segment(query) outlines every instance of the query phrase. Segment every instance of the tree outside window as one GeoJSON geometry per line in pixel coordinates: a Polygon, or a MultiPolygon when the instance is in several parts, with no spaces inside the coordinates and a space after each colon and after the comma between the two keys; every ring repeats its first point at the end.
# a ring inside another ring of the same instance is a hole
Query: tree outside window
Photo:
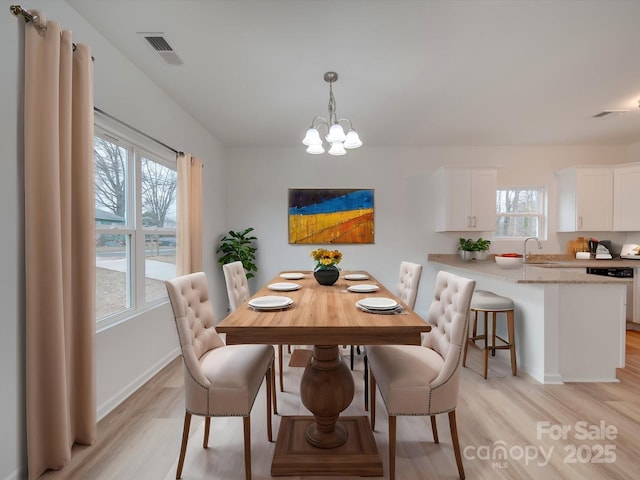
{"type": "Polygon", "coordinates": [[[540,188],[508,188],[497,190],[497,202],[496,206],[497,216],[496,231],[494,237],[520,238],[535,237],[543,238],[545,225],[544,210],[544,190],[540,188]]]}

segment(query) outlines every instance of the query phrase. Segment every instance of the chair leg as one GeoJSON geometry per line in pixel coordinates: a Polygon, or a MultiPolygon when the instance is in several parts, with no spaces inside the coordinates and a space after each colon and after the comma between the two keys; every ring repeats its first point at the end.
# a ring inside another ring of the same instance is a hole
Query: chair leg
{"type": "Polygon", "coordinates": [[[350,347],[350,368],[352,372],[354,368],[354,347],[352,344],[350,347]]]}
{"type": "Polygon", "coordinates": [[[246,480],[251,480],[251,450],[250,427],[250,415],[243,417],[244,443],[244,452],[245,474],[246,480]]]}
{"type": "Polygon", "coordinates": [[[210,430],[210,424],[211,418],[209,417],[205,417],[205,424],[203,440],[203,448],[206,449],[208,448],[208,442],[210,430]]]}
{"type": "Polygon", "coordinates": [[[368,359],[366,353],[363,358],[364,366],[364,372],[363,376],[364,380],[364,407],[365,411],[368,411],[369,402],[368,381],[369,376],[368,373],[368,359]]]}
{"type": "Polygon", "coordinates": [[[488,354],[490,349],[489,344],[488,319],[488,313],[483,311],[484,342],[483,357],[483,373],[484,379],[487,379],[488,373],[488,354]]]}
{"type": "MultiPolygon", "coordinates": [[[[469,342],[472,342],[471,338],[475,337],[477,333],[477,317],[478,313],[476,309],[474,312],[473,322],[472,337],[470,338],[466,338],[465,341],[463,353],[463,367],[466,367],[467,355],[468,348],[469,342]]],[[[468,321],[471,322],[471,317],[470,315],[468,321]]]]}
{"type": "Polygon", "coordinates": [[[371,406],[370,411],[370,420],[372,431],[375,430],[375,426],[376,408],[375,409],[376,401],[376,392],[375,394],[376,382],[372,372],[370,373],[370,377],[369,381],[371,406]]]}
{"type": "Polygon", "coordinates": [[[483,363],[484,361],[483,368],[483,373],[484,379],[487,379],[488,373],[488,358],[489,348],[485,347],[483,351],[483,363]]]}
{"type": "Polygon", "coordinates": [[[496,352],[496,318],[497,314],[496,312],[492,312],[492,331],[491,340],[492,338],[491,348],[492,356],[495,356],[496,352]]]}
{"type": "Polygon", "coordinates": [[[454,452],[460,480],[464,480],[465,476],[458,437],[455,410],[453,410],[448,413],[451,434],[454,452]]]}
{"type": "Polygon", "coordinates": [[[185,416],[184,420],[182,440],[179,458],[176,475],[176,479],[180,479],[181,477],[185,457],[186,453],[186,449],[189,435],[190,424],[191,420],[191,415],[189,412],[185,412],[185,416]]]}
{"type": "Polygon", "coordinates": [[[396,449],[396,416],[389,415],[388,419],[389,439],[389,476],[390,480],[395,480],[395,471],[396,449]]]}
{"type": "MultiPolygon", "coordinates": [[[[278,345],[278,360],[279,366],[278,364],[280,379],[279,377],[280,383],[280,391],[284,393],[283,382],[283,347],[282,345],[278,345]]],[[[290,344],[288,347],[289,349],[289,354],[290,352],[290,344]]]]}
{"type": "Polygon", "coordinates": [[[438,444],[439,442],[438,432],[437,429],[436,418],[435,414],[430,416],[432,431],[433,433],[434,443],[438,444]]]}
{"type": "Polygon", "coordinates": [[[272,366],[267,370],[266,375],[266,392],[267,422],[267,431],[268,441],[273,442],[272,423],[272,414],[271,410],[272,402],[272,389],[274,380],[273,379],[274,372],[273,371],[274,365],[272,361],[272,366]]]}
{"type": "Polygon", "coordinates": [[[510,348],[509,346],[510,351],[511,361],[512,375],[515,376],[517,375],[517,366],[515,344],[515,337],[514,314],[514,310],[510,310],[506,312],[507,319],[508,337],[510,348]]]}
{"type": "Polygon", "coordinates": [[[271,377],[269,381],[271,382],[272,388],[271,390],[272,396],[273,413],[277,415],[278,413],[277,401],[276,386],[275,360],[275,358],[272,362],[271,373],[271,377]]]}

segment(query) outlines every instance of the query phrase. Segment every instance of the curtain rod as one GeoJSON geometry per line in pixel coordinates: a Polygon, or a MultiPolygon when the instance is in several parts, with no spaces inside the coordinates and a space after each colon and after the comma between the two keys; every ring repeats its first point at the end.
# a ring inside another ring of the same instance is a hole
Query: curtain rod
{"type": "MultiPolygon", "coordinates": [[[[118,119],[96,107],[94,107],[94,111],[103,115],[114,121],[119,123],[152,141],[172,151],[177,155],[183,155],[183,152],[171,147],[130,125],[118,119]]],[[[38,18],[25,10],[19,5],[11,5],[10,8],[11,13],[16,16],[22,16],[26,22],[34,21],[38,18]]],[[[74,51],[77,45],[73,44],[74,51]]],[[[93,56],[91,60],[94,60],[93,56]]]]}
{"type": "Polygon", "coordinates": [[[20,5],[10,5],[10,10],[13,15],[17,16],[22,15],[26,22],[33,21],[38,17],[31,14],[27,11],[23,9],[20,5]]]}
{"type": "MultiPolygon", "coordinates": [[[[29,22],[35,22],[38,17],[37,15],[33,15],[27,11],[23,9],[20,5],[11,5],[10,8],[11,13],[15,16],[22,16],[27,24],[29,22]]],[[[40,29],[47,28],[40,25],[35,24],[36,29],[40,29]]],[[[76,43],[72,43],[73,51],[75,52],[77,47],[76,43]]],[[[95,61],[95,59],[92,55],[90,60],[95,61]]]]}
{"type": "Polygon", "coordinates": [[[167,145],[161,141],[156,139],[121,120],[105,112],[97,107],[94,107],[94,111],[132,130],[150,140],[158,144],[167,149],[173,151],[177,155],[182,155],[185,153],[167,145]]]}

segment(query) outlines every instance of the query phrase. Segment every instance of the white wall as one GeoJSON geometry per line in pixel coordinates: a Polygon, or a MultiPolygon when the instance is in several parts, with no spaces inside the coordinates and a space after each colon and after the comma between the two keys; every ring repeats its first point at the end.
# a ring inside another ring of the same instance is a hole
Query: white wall
{"type": "MultiPolygon", "coordinates": [[[[369,148],[365,146],[342,157],[308,155],[301,146],[286,148],[233,148],[229,150],[228,177],[229,188],[227,194],[228,214],[231,228],[240,229],[251,226],[259,239],[257,256],[259,269],[253,288],[267,281],[280,270],[314,268],[309,255],[314,245],[289,245],[287,233],[287,192],[289,188],[371,188],[375,190],[375,245],[337,245],[344,254],[341,266],[345,269],[366,269],[387,286],[394,288],[400,261],[405,259],[426,265],[427,253],[455,253],[460,233],[434,233],[434,199],[430,187],[433,171],[440,166],[496,166],[498,170],[498,186],[544,186],[548,189],[550,206],[555,205],[555,188],[554,171],[576,164],[614,164],[626,162],[626,147],[565,147],[369,148]]],[[[542,252],[559,253],[564,251],[568,240],[578,235],[574,234],[556,234],[554,216],[550,215],[550,231],[542,252]]],[[[431,299],[433,273],[427,268],[416,306],[418,313],[424,313],[431,299]]],[[[491,252],[522,251],[522,243],[493,241],[491,252]]],[[[624,234],[601,233],[599,238],[614,238],[620,243],[624,238],[624,234]]],[[[478,234],[468,233],[464,237],[487,236],[487,232],[478,234]]]]}
{"type": "MultiPolygon", "coordinates": [[[[9,7],[14,1],[0,0],[0,40],[5,47],[0,53],[3,72],[0,76],[0,140],[3,153],[0,165],[0,194],[3,206],[0,217],[3,233],[0,237],[3,275],[0,281],[0,303],[4,313],[0,328],[0,382],[6,390],[0,401],[0,479],[11,480],[26,477],[24,390],[24,284],[22,146],[21,132],[22,98],[21,92],[23,20],[10,16],[9,7]]],[[[215,245],[226,229],[224,149],[218,141],[107,42],[62,0],[30,0],[25,8],[41,10],[48,19],[59,21],[64,28],[72,30],[75,43],[89,43],[94,59],[95,106],[173,147],[201,157],[204,161],[204,217],[203,222],[205,270],[211,279],[213,289],[225,292],[221,274],[215,260],[215,245]]],[[[97,406],[99,417],[106,413],[178,353],[178,344],[169,307],[165,304],[138,317],[97,333],[97,406]]],[[[226,310],[226,302],[220,302],[216,309],[221,316],[226,310]]]]}

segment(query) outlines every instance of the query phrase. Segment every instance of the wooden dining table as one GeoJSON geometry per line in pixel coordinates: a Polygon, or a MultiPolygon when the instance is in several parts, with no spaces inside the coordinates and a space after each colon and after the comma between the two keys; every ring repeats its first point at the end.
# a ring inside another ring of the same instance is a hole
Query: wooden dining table
{"type": "Polygon", "coordinates": [[[292,280],[277,275],[248,300],[217,325],[217,331],[226,335],[227,344],[313,345],[312,357],[306,367],[300,383],[300,397],[303,404],[314,416],[282,416],[271,471],[272,476],[338,475],[383,476],[382,464],[367,416],[339,416],[351,403],[354,396],[354,383],[352,373],[342,358],[340,345],[421,344],[421,333],[430,331],[429,325],[372,276],[365,272],[342,272],[337,282],[330,286],[319,285],[311,271],[299,271],[304,278],[292,280]],[[372,297],[394,300],[401,305],[400,311],[373,313],[358,308],[357,301],[372,297]],[[292,304],[282,309],[266,310],[253,309],[250,304],[265,296],[286,296],[292,300],[292,304]],[[377,285],[378,291],[360,293],[349,291],[349,286],[377,285]],[[295,283],[301,287],[290,291],[272,290],[274,284],[295,283]],[[346,280],[345,274],[359,273],[362,280],[346,280]]]}

